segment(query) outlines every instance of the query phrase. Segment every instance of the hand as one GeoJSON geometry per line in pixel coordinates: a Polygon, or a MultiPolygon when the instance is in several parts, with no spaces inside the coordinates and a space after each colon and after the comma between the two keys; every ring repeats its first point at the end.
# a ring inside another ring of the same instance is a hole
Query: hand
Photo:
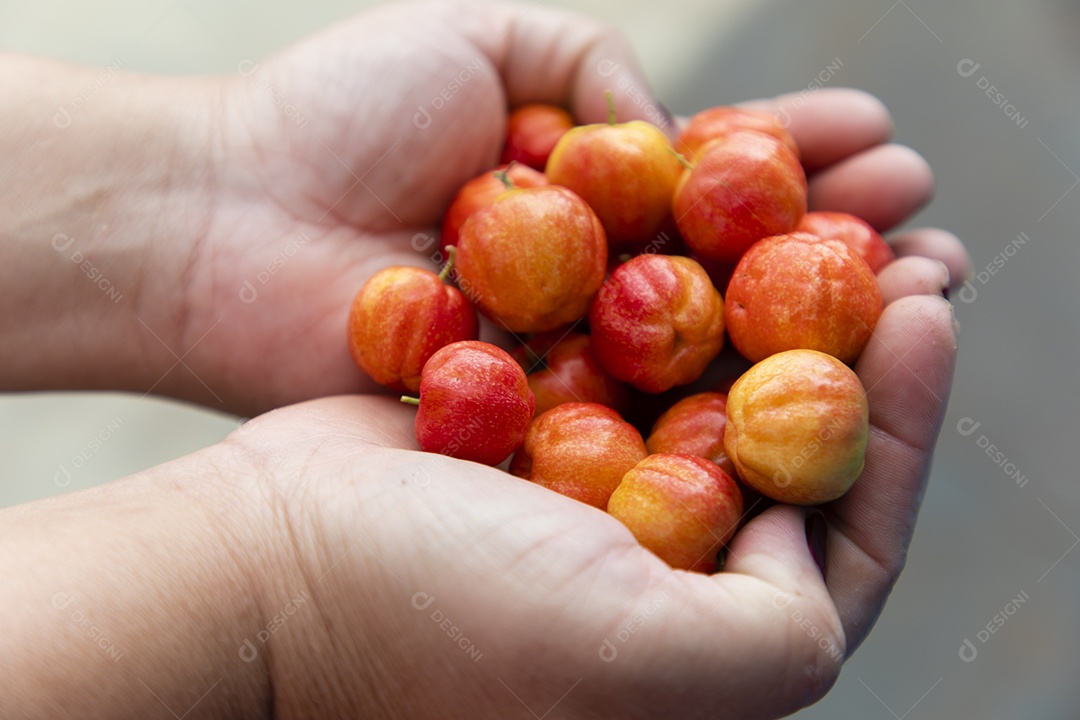
{"type": "MultiPolygon", "coordinates": [[[[219,395],[225,406],[246,414],[321,395],[380,390],[351,363],[345,340],[346,317],[351,300],[367,278],[382,267],[398,264],[438,266],[437,223],[459,185],[495,165],[504,139],[508,102],[545,101],[570,104],[583,122],[606,118],[604,88],[614,80],[597,73],[598,65],[614,67],[639,88],[646,87],[622,39],[586,18],[537,6],[461,2],[393,5],[362,15],[308,39],[257,65],[245,62],[223,88],[213,185],[216,199],[205,234],[191,256],[168,263],[188,268],[185,325],[179,347],[195,347],[186,361],[207,387],[193,382],[164,390],[215,406],[219,395]]],[[[621,118],[659,117],[652,105],[638,107],[627,94],[616,96],[621,118]]]]}
{"type": "MultiPolygon", "coordinates": [[[[153,540],[161,525],[145,522],[136,544],[125,534],[115,546],[140,552],[138,562],[113,562],[108,572],[152,566],[172,583],[143,605],[181,596],[189,574],[215,570],[182,626],[158,608],[169,634],[141,632],[136,623],[119,643],[137,662],[107,666],[97,657],[87,682],[112,698],[107,672],[124,673],[130,689],[141,694],[142,640],[166,638],[146,654],[177,667],[168,706],[210,690],[208,702],[229,705],[228,682],[207,675],[243,663],[232,648],[261,628],[270,640],[256,649],[273,683],[248,667],[247,697],[267,691],[279,716],[371,714],[382,717],[513,716],[583,717],[776,716],[820,698],[871,627],[903,563],[949,390],[955,353],[953,315],[938,291],[965,278],[967,258],[955,237],[921,230],[894,241],[902,258],[880,274],[888,307],[857,369],[870,396],[872,429],[865,472],[850,494],[823,509],[828,528],[825,579],[807,547],[804,510],[777,505],[753,519],[731,543],[725,573],[709,577],[670,571],[607,515],[491,469],[413,451],[410,410],[379,397],[332,398],[294,406],[258,418],[195,464],[178,461],[157,471],[176,494],[208,490],[207,507],[238,500],[253,516],[272,517],[254,532],[224,513],[200,524],[204,511],[174,522],[176,537],[224,532],[212,555],[184,551],[185,565],[162,562],[153,540]],[[250,614],[233,603],[212,602],[214,590],[247,592],[263,621],[207,631],[206,612],[250,614]],[[189,483],[212,472],[242,472],[245,482],[189,483]],[[240,583],[214,561],[222,551],[240,568],[240,583]],[[212,643],[213,661],[181,662],[212,643]],[[281,613],[295,597],[306,597],[298,612],[281,613]],[[241,469],[220,452],[241,451],[241,469]]],[[[182,149],[209,164],[182,175],[198,244],[156,242],[151,257],[94,259],[138,307],[166,341],[194,372],[164,376],[156,390],[248,413],[327,392],[370,390],[347,358],[343,335],[348,301],[365,278],[384,264],[429,262],[412,244],[417,233],[428,233],[458,184],[495,161],[507,101],[546,100],[567,103],[584,122],[603,118],[602,91],[620,77],[644,87],[623,43],[589,21],[537,7],[436,5],[390,7],[338,26],[226,81],[186,81],[186,102],[161,105],[222,118],[204,146],[197,131],[182,149]],[[432,102],[470,65],[472,74],[439,109],[432,102]],[[141,282],[124,284],[129,267],[143,267],[141,282]]],[[[763,107],[787,114],[810,171],[813,208],[850,210],[886,231],[930,199],[931,179],[925,163],[909,150],[885,144],[891,124],[880,103],[858,92],[822,90],[808,99],[764,100],[763,107]]],[[[86,511],[54,519],[58,527],[88,517],[96,537],[128,532],[131,518],[162,511],[159,489],[137,480],[123,488],[143,487],[146,502],[109,523],[86,511]]],[[[650,117],[633,94],[615,93],[621,118],[650,117]]],[[[83,133],[112,92],[106,89],[64,137],[83,133]]],[[[3,180],[29,198],[30,183],[14,179],[44,165],[25,161],[3,180]]],[[[97,594],[123,608],[136,578],[97,594]]],[[[162,215],[189,209],[164,182],[162,215]]],[[[159,348],[146,364],[155,378],[175,360],[159,348]]],[[[105,490],[66,501],[99,498],[102,511],[113,506],[105,490]]],[[[83,283],[85,272],[68,261],[68,275],[83,283]]],[[[37,668],[53,668],[47,647],[37,668]]],[[[65,616],[48,619],[73,633],[65,616]]]]}
{"type": "Polygon", "coordinates": [[[908,295],[891,301],[856,369],[869,394],[872,426],[865,471],[846,497],[821,508],[827,525],[824,578],[808,545],[806,509],[777,505],[749,521],[730,544],[724,573],[707,576],[672,570],[640,546],[619,522],[592,508],[494,469],[411,450],[413,410],[385,397],[324,398],[255,418],[231,438],[233,445],[263,456],[277,528],[261,545],[288,548],[268,574],[273,591],[258,603],[270,615],[296,597],[314,599],[279,627],[266,647],[278,717],[300,716],[315,706],[325,716],[558,718],[779,717],[815,701],[830,688],[842,664],[872,627],[903,563],[948,395],[956,347],[951,306],[939,296],[908,295]]]}
{"type": "MultiPolygon", "coordinates": [[[[543,100],[566,104],[583,123],[606,118],[604,89],[612,88],[620,119],[646,118],[675,131],[651,96],[623,39],[586,18],[540,6],[461,2],[389,6],[344,22],[259,64],[244,60],[229,78],[161,78],[110,71],[104,84],[99,71],[15,56],[0,57],[13,82],[0,91],[0,99],[20,112],[0,138],[0,236],[0,279],[7,289],[0,313],[15,320],[0,326],[4,389],[104,388],[170,395],[247,415],[314,396],[377,390],[351,363],[343,337],[350,299],[373,272],[392,263],[434,266],[435,224],[459,185],[497,161],[508,104],[543,100]],[[99,88],[92,103],[70,104],[87,87],[99,88]]],[[[791,121],[811,174],[811,206],[855,211],[886,231],[930,198],[931,179],[925,162],[909,150],[884,144],[891,130],[888,115],[878,101],[855,91],[823,90],[813,95],[758,103],[791,121]]],[[[957,239],[940,231],[921,231],[894,240],[899,254],[945,260],[955,285],[967,275],[966,257],[957,239]]],[[[946,267],[911,257],[887,271],[882,284],[896,293],[946,284],[946,267]]]]}
{"type": "MultiPolygon", "coordinates": [[[[373,272],[391,264],[437,265],[436,223],[460,184],[495,164],[503,139],[507,105],[534,100],[568,103],[582,122],[605,118],[604,89],[613,88],[620,118],[662,120],[652,102],[619,88],[646,86],[622,39],[587,19],[535,6],[436,3],[427,5],[393,5],[362,15],[306,40],[257,66],[245,64],[225,88],[215,178],[216,202],[206,234],[192,257],[175,263],[190,268],[182,348],[194,348],[186,361],[207,387],[193,383],[166,391],[248,413],[327,394],[380,390],[351,363],[344,340],[346,315],[353,295],[373,272]]],[[[924,161],[907,149],[882,144],[891,130],[887,114],[877,101],[854,91],[823,91],[790,115],[812,172],[811,205],[858,212],[882,230],[899,223],[930,197],[931,179],[924,161]]],[[[935,230],[909,236],[896,246],[903,253],[942,258],[960,270],[966,257],[955,238],[935,230]]],[[[940,288],[942,268],[920,263],[940,288]]],[[[902,270],[892,285],[919,282],[902,270]]]]}

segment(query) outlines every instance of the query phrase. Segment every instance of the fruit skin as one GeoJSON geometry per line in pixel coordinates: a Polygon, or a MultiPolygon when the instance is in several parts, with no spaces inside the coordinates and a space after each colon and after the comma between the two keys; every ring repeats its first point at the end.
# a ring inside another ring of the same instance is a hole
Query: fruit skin
{"type": "Polygon", "coordinates": [[[810,233],[826,239],[836,239],[845,243],[865,261],[876,275],[888,264],[895,259],[895,253],[891,247],[872,226],[856,216],[840,212],[817,211],[807,213],[799,223],[797,230],[810,233]]]}
{"type": "Polygon", "coordinates": [[[684,171],[675,190],[673,208],[679,231],[695,255],[734,264],[752,244],[763,237],[793,231],[807,210],[807,186],[805,174],[796,156],[778,140],[762,133],[742,131],[711,141],[702,147],[692,169],[684,171]]]}
{"type": "Polygon", "coordinates": [[[533,103],[520,106],[512,111],[508,117],[507,136],[500,160],[501,163],[517,162],[539,171],[544,170],[552,150],[563,135],[575,126],[573,117],[565,110],[558,106],[541,103],[533,103]]]}
{"type": "Polygon", "coordinates": [[[682,166],[672,151],[673,147],[664,132],[644,120],[615,124],[594,124],[576,127],[565,134],[552,152],[545,172],[550,182],[570,188],[584,198],[600,218],[612,247],[649,243],[657,238],[671,213],[673,192],[682,172],[682,166]]]}
{"type": "Polygon", "coordinates": [[[490,204],[476,211],[462,227],[457,250],[456,265],[458,282],[484,315],[514,332],[542,332],[576,320],[584,315],[593,296],[603,283],[607,259],[607,242],[599,220],[582,198],[566,188],[550,185],[506,191],[490,204]]]}
{"type": "Polygon", "coordinates": [[[622,480],[624,475],[648,454],[640,434],[616,412],[610,408],[594,403],[564,403],[538,416],[529,426],[522,446],[515,455],[510,468],[512,473],[567,496],[601,509],[606,509],[609,497],[622,480]]]}
{"type": "Polygon", "coordinates": [[[690,117],[675,144],[678,151],[691,160],[695,158],[701,148],[709,142],[729,135],[739,131],[757,131],[774,137],[779,140],[799,158],[800,152],[794,137],[773,115],[760,111],[728,106],[719,106],[704,110],[690,117]]]}
{"type": "Polygon", "coordinates": [[[696,456],[675,454],[655,454],[647,457],[627,473],[609,500],[608,512],[627,526],[639,542],[674,568],[702,572],[715,572],[717,552],[735,534],[743,512],[743,501],[734,480],[712,462],[696,456]]]}
{"type": "Polygon", "coordinates": [[[639,255],[620,266],[605,283],[593,304],[589,314],[594,353],[612,376],[645,391],[656,393],[696,380],[708,364],[722,349],[724,338],[724,302],[699,264],[686,257],[655,255],[639,255]]]}
{"type": "Polygon", "coordinates": [[[587,335],[565,331],[560,328],[536,336],[511,353],[527,373],[528,383],[535,396],[537,416],[558,405],[571,402],[593,402],[612,408],[621,414],[626,411],[629,400],[629,388],[614,378],[605,370],[593,352],[591,338],[587,335]]]}
{"type": "Polygon", "coordinates": [[[498,465],[520,446],[533,415],[535,401],[522,370],[509,354],[494,345],[477,341],[463,341],[446,346],[434,354],[424,367],[419,390],[420,398],[415,423],[416,438],[422,450],[490,465],[498,465]]]}
{"type": "Polygon", "coordinates": [[[864,388],[854,372],[834,357],[812,350],[799,349],[776,354],[755,365],[736,382],[728,396],[725,447],[743,481],[763,494],[782,503],[810,505],[832,501],[846,493],[862,471],[869,430],[869,408],[864,388]]]}
{"type": "Polygon", "coordinates": [[[378,382],[400,392],[417,392],[420,386],[422,369],[427,361],[437,350],[453,342],[476,339],[478,331],[476,310],[459,290],[443,282],[435,273],[421,268],[396,266],[383,269],[371,277],[356,295],[351,306],[348,321],[348,335],[350,352],[358,367],[378,382]]]}
{"type": "Polygon", "coordinates": [[[497,197],[509,189],[495,173],[504,172],[513,186],[519,188],[540,186],[548,184],[547,178],[543,173],[522,164],[500,166],[468,181],[459,189],[443,217],[440,238],[440,248],[444,253],[449,245],[457,245],[459,238],[460,228],[477,209],[491,203],[497,197]]]}
{"type": "Polygon", "coordinates": [[[726,408],[727,396],[717,392],[703,392],[683,398],[674,404],[657,419],[645,444],[650,454],[686,454],[704,458],[718,465],[730,476],[736,473],[734,465],[728,457],[724,445],[724,433],[727,422],[726,408]]]}
{"type": "Polygon", "coordinates": [[[749,250],[737,266],[726,292],[726,323],[732,342],[742,355],[755,363],[781,351],[802,348],[818,350],[833,355],[846,363],[854,362],[870,338],[883,309],[883,299],[875,277],[869,266],[842,241],[823,239],[807,233],[793,233],[763,239],[749,250]]]}

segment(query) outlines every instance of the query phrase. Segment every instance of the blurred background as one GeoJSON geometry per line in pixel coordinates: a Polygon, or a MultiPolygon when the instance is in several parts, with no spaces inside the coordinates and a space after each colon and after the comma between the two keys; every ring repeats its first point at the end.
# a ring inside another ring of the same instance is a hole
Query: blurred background
{"type": "MultiPolygon", "coordinates": [[[[1080,6],[1061,0],[932,2],[928,0],[719,1],[683,0],[649,3],[586,0],[568,4],[616,24],[632,39],[659,98],[677,113],[779,93],[838,86],[862,87],[882,98],[895,116],[897,141],[915,147],[934,166],[938,197],[912,224],[945,226],[967,241],[978,273],[953,301],[963,330],[956,380],[920,522],[905,570],[875,631],[846,666],[832,694],[798,718],[1080,718],[1080,613],[1080,494],[1075,461],[1080,353],[1080,246],[1074,241],[1080,221],[1080,6]]],[[[37,0],[33,3],[0,3],[0,48],[134,71],[173,73],[230,73],[245,58],[258,58],[371,2],[364,0],[280,0],[216,2],[209,0],[37,0]]],[[[7,468],[0,490],[0,507],[110,481],[215,442],[237,426],[237,419],[169,401],[127,395],[66,393],[0,397],[0,454],[7,468]]]]}

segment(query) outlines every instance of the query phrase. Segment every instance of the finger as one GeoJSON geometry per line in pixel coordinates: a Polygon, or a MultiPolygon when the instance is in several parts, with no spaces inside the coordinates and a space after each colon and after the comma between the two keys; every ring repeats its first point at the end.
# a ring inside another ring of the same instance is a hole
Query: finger
{"type": "Polygon", "coordinates": [[[626,38],[611,27],[584,15],[543,4],[490,4],[485,2],[461,5],[455,15],[455,24],[462,25],[465,33],[493,62],[503,80],[508,102],[511,106],[527,102],[549,102],[571,108],[580,123],[605,122],[609,113],[604,91],[612,90],[618,121],[646,120],[674,133],[674,122],[665,109],[657,102],[626,38]],[[471,8],[472,20],[463,20],[459,15],[471,8]]]}
{"type": "Polygon", "coordinates": [[[950,290],[955,291],[967,280],[971,278],[972,268],[971,258],[962,243],[954,234],[935,228],[925,228],[911,231],[889,239],[889,243],[893,248],[898,257],[913,256],[920,256],[941,261],[948,269],[950,277],[950,290]]]}
{"type": "Polygon", "coordinates": [[[755,100],[740,105],[772,113],[789,129],[799,146],[802,163],[807,173],[811,174],[886,141],[891,137],[893,128],[891,117],[881,101],[869,94],[859,90],[844,88],[822,89],[808,97],[803,93],[794,93],[767,100],[755,100]]]}
{"type": "Polygon", "coordinates": [[[370,446],[399,449],[418,450],[414,428],[416,408],[402,403],[395,397],[372,395],[346,395],[312,400],[272,411],[249,420],[229,436],[228,441],[244,444],[256,443],[259,450],[286,453],[293,447],[310,445],[312,436],[320,437],[321,448],[339,441],[347,452],[354,453],[357,443],[370,446]]]}
{"type": "Polygon", "coordinates": [[[908,147],[896,145],[883,145],[860,153],[844,160],[821,172],[809,180],[808,204],[810,210],[823,210],[847,212],[862,218],[881,233],[901,223],[928,203],[932,197],[934,186],[932,172],[924,159],[908,147]]]}
{"type": "Polygon", "coordinates": [[[855,368],[868,394],[871,426],[864,471],[852,488],[842,499],[822,507],[830,523],[827,559],[829,571],[828,586],[842,620],[849,655],[859,645],[876,618],[903,565],[929,471],[931,457],[945,411],[955,365],[956,337],[952,306],[941,297],[907,296],[888,305],[855,368]]]}
{"type": "MultiPolygon", "coordinates": [[[[747,524],[731,542],[724,571],[712,576],[682,575],[683,584],[667,592],[680,598],[658,622],[649,622],[619,660],[628,664],[617,669],[633,673],[635,684],[649,682],[658,667],[679,668],[681,686],[715,687],[717,706],[709,716],[782,717],[822,697],[835,680],[846,652],[841,627],[823,579],[807,547],[804,508],[774,506],[747,524]],[[726,698],[721,693],[723,687],[769,688],[769,693],[741,692],[726,698]]],[[[672,707],[670,716],[685,716],[672,707]]]]}
{"type": "Polygon", "coordinates": [[[890,263],[878,273],[877,277],[885,305],[904,297],[915,295],[930,295],[941,296],[949,287],[949,271],[943,262],[923,257],[912,256],[898,259],[890,263]]]}

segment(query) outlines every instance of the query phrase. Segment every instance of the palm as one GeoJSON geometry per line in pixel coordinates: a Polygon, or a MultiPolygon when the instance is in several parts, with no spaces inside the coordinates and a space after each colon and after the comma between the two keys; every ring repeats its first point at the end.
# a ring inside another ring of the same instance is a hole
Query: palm
{"type": "MultiPolygon", "coordinates": [[[[494,163],[502,140],[507,104],[532,100],[571,103],[581,121],[605,117],[603,93],[613,80],[594,71],[598,62],[618,58],[624,71],[633,74],[634,64],[619,41],[583,19],[567,25],[566,15],[539,7],[486,6],[474,13],[454,4],[436,3],[422,6],[392,6],[340,24],[231,79],[226,85],[213,213],[188,282],[189,305],[181,351],[199,379],[180,392],[185,397],[246,414],[329,394],[379,390],[350,361],[344,337],[347,311],[353,295],[375,270],[398,263],[433,267],[436,222],[458,186],[494,163]]],[[[855,211],[883,229],[901,221],[925,199],[930,181],[923,164],[884,146],[866,152],[887,136],[888,120],[879,106],[854,93],[824,91],[792,118],[808,167],[820,177],[810,185],[812,205],[855,211]],[[871,183],[864,182],[867,168],[843,168],[849,159],[891,169],[871,183]]],[[[621,118],[641,117],[644,111],[625,94],[615,94],[621,118]]],[[[928,248],[917,240],[908,252],[948,258],[949,247],[928,248]]]]}
{"type": "MultiPolygon", "coordinates": [[[[278,682],[278,716],[300,715],[313,677],[345,690],[321,709],[328,715],[349,715],[379,706],[364,678],[363,658],[377,651],[380,670],[390,677],[424,677],[423,683],[374,713],[386,717],[473,717],[480,706],[487,717],[529,717],[529,712],[550,717],[713,717],[719,707],[766,714],[793,709],[792,701],[745,691],[774,684],[785,666],[821,665],[800,695],[823,693],[844,653],[842,632],[818,571],[803,564],[778,584],[751,575],[756,563],[748,559],[736,572],[712,577],[673,571],[638,545],[626,529],[606,514],[490,468],[394,448],[411,446],[411,412],[386,399],[352,397],[317,401],[251,422],[243,432],[271,441],[287,457],[304,458],[304,481],[299,487],[288,468],[278,476],[290,523],[304,539],[298,558],[317,612],[276,638],[282,670],[291,676],[290,664],[303,669],[294,686],[278,682]],[[793,578],[798,580],[798,609],[830,638],[832,657],[799,641],[798,631],[775,606],[785,604],[793,578]],[[752,647],[761,651],[762,662],[746,663],[752,647]],[[303,648],[324,645],[334,651],[312,654],[303,648]],[[663,677],[681,678],[669,688],[663,677]]],[[[759,530],[755,544],[783,561],[806,554],[759,530]]],[[[795,511],[773,510],[758,525],[788,521],[795,511]]]]}
{"type": "Polygon", "coordinates": [[[731,542],[725,572],[711,577],[672,570],[638,545],[627,529],[602,512],[484,466],[412,451],[412,411],[388,398],[356,397],[325,399],[272,414],[246,425],[242,436],[279,449],[277,481],[293,536],[303,538],[297,558],[309,593],[318,598],[317,613],[281,639],[283,664],[297,663],[296,685],[280,684],[280,717],[299,714],[311,677],[330,678],[341,715],[384,703],[362,679],[369,673],[362,659],[374,653],[390,677],[425,677],[423,688],[396,696],[379,714],[389,717],[447,717],[482,704],[490,716],[599,717],[779,716],[808,703],[828,689],[846,655],[863,640],[901,567],[942,414],[955,352],[949,312],[942,301],[909,296],[891,302],[857,369],[870,397],[872,430],[865,472],[848,496],[823,508],[830,525],[827,585],[811,559],[803,533],[803,510],[777,505],[748,523],[731,542]],[[334,652],[312,654],[304,648],[319,647],[326,627],[336,630],[326,641],[334,652]]]}
{"type": "Polygon", "coordinates": [[[191,356],[216,366],[210,376],[225,375],[224,382],[206,384],[227,406],[249,412],[325,395],[378,389],[351,363],[345,342],[345,320],[350,300],[369,275],[388,264],[436,265],[436,222],[458,186],[496,161],[505,122],[505,100],[499,78],[479,50],[433,26],[430,37],[416,27],[404,37],[391,30],[400,24],[392,12],[387,20],[337,28],[262,64],[250,76],[233,81],[227,94],[230,121],[224,130],[224,170],[214,222],[199,259],[214,283],[197,301],[187,340],[189,346],[199,341],[191,356]],[[471,73],[461,89],[440,111],[430,103],[461,73],[471,73]],[[371,69],[385,57],[391,44],[398,60],[385,77],[372,78],[371,69]],[[430,49],[437,38],[446,55],[433,62],[430,49]],[[430,122],[412,122],[420,106],[431,112],[430,122]],[[286,99],[289,113],[268,92],[286,99]]]}

